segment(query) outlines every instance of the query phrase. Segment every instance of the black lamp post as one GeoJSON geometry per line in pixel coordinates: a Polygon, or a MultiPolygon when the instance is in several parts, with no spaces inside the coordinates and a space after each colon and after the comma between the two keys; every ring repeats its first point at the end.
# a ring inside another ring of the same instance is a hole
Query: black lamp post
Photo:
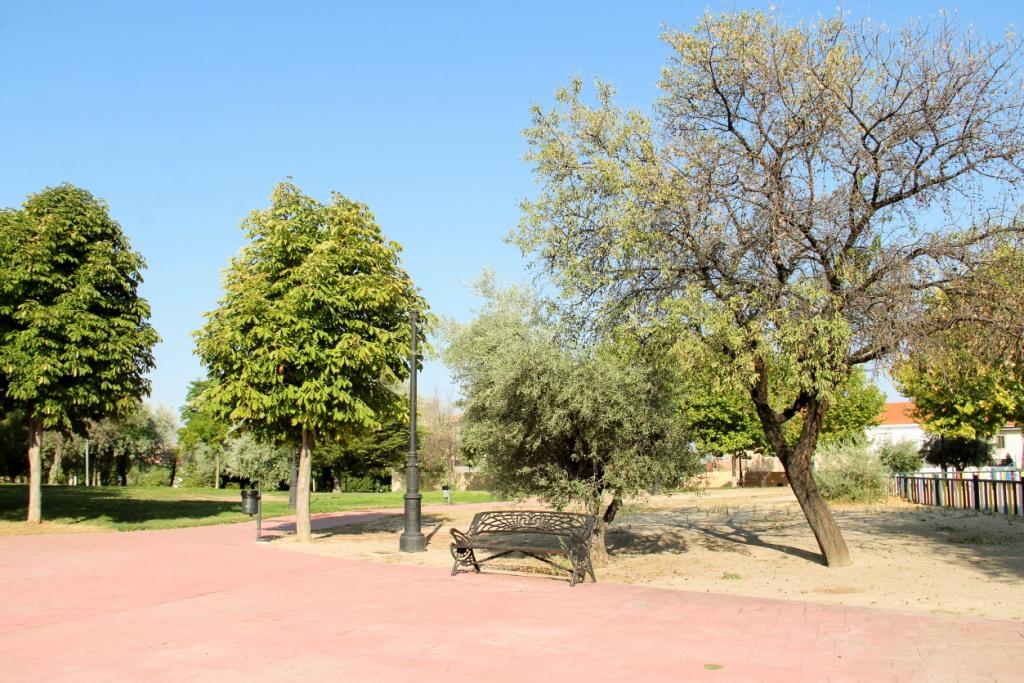
{"type": "Polygon", "coordinates": [[[417,350],[417,313],[413,310],[411,318],[410,385],[410,429],[409,452],[406,470],[406,492],[404,498],[404,531],[400,538],[400,552],[424,552],[426,541],[421,531],[421,495],[419,491],[419,466],[416,448],[417,350]]]}

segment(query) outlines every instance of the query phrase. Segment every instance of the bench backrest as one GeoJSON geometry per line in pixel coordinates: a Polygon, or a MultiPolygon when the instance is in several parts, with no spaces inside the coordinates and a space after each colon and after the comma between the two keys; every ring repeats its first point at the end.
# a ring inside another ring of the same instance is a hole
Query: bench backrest
{"type": "Polygon", "coordinates": [[[476,513],[473,518],[468,533],[474,535],[483,533],[524,532],[574,536],[587,540],[592,532],[597,520],[592,515],[562,512],[508,510],[510,511],[491,511],[476,513]]]}

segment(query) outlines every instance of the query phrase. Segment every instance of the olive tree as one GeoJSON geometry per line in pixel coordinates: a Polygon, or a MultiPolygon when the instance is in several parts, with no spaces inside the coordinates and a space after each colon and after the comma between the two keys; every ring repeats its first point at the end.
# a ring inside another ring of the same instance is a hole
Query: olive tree
{"type": "Polygon", "coordinates": [[[769,447],[780,459],[827,564],[846,566],[851,560],[845,541],[814,481],[810,460],[836,391],[857,365],[884,362],[920,329],[922,299],[970,264],[977,244],[1007,229],[997,221],[977,221],[965,229],[941,226],[938,217],[991,208],[992,193],[1021,182],[1024,99],[1019,79],[1019,49],[1013,38],[992,43],[958,32],[945,17],[896,30],[840,15],[804,25],[786,26],[774,15],[747,12],[703,16],[691,30],[663,34],[672,54],[662,74],[655,118],[618,108],[610,85],[599,83],[595,100],[585,97],[579,79],[558,93],[552,111],[536,107],[526,137],[540,192],[525,204],[522,224],[514,239],[573,299],[582,320],[600,324],[673,320],[699,351],[691,358],[731,380],[751,401],[769,447]],[[800,432],[788,438],[784,426],[800,415],[800,432]],[[784,378],[785,396],[772,388],[773,372],[784,378]]]}
{"type": "Polygon", "coordinates": [[[66,432],[83,427],[85,421],[133,411],[140,397],[150,390],[146,374],[154,365],[152,350],[159,338],[149,322],[150,307],[138,293],[144,261],[141,255],[133,251],[119,224],[110,217],[107,205],[84,190],[65,183],[28,197],[21,210],[4,209],[0,213],[0,410],[18,408],[28,423],[30,488],[27,521],[41,522],[41,442],[44,428],[66,432]]]}
{"type": "Polygon", "coordinates": [[[582,344],[550,317],[534,291],[517,287],[499,289],[487,278],[480,283],[485,305],[471,322],[450,325],[444,358],[464,396],[461,426],[462,444],[483,456],[484,468],[494,491],[507,496],[536,496],[558,507],[577,504],[598,518],[593,551],[596,562],[606,558],[604,533],[625,500],[642,494],[659,482],[675,483],[696,472],[698,461],[678,427],[671,362],[652,350],[625,343],[582,344]]]}
{"type": "Polygon", "coordinates": [[[298,539],[310,540],[309,500],[314,440],[344,440],[378,428],[390,417],[401,417],[403,401],[394,389],[409,373],[406,355],[411,339],[410,311],[424,311],[426,306],[399,262],[400,245],[385,238],[367,207],[335,193],[325,205],[303,194],[295,185],[284,183],[274,188],[269,209],[253,211],[243,223],[249,242],[230,263],[224,278],[225,294],[196,335],[197,351],[212,381],[201,393],[201,409],[257,434],[262,441],[300,443],[296,504],[298,539]]]}

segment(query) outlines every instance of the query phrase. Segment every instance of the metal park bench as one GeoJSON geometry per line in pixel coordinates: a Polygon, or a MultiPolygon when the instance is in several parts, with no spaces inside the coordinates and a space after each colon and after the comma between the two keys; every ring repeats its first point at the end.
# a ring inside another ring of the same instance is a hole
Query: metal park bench
{"type": "Polygon", "coordinates": [[[564,571],[565,567],[548,558],[552,555],[565,555],[572,565],[570,583],[571,587],[588,576],[596,583],[590,555],[590,544],[596,521],[592,515],[560,512],[511,510],[481,512],[474,515],[468,531],[464,533],[454,528],[450,530],[455,541],[449,545],[454,560],[452,576],[456,575],[461,567],[472,567],[476,572],[480,572],[480,565],[494,559],[516,553],[532,557],[564,571]],[[477,550],[495,553],[483,559],[476,559],[477,550]]]}

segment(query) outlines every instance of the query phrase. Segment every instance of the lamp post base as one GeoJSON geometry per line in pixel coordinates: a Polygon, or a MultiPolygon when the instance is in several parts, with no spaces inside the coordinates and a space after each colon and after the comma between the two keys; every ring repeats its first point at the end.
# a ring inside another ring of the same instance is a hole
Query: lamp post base
{"type": "Polygon", "coordinates": [[[426,543],[425,536],[421,533],[403,533],[400,537],[400,552],[424,552],[426,543]]]}

